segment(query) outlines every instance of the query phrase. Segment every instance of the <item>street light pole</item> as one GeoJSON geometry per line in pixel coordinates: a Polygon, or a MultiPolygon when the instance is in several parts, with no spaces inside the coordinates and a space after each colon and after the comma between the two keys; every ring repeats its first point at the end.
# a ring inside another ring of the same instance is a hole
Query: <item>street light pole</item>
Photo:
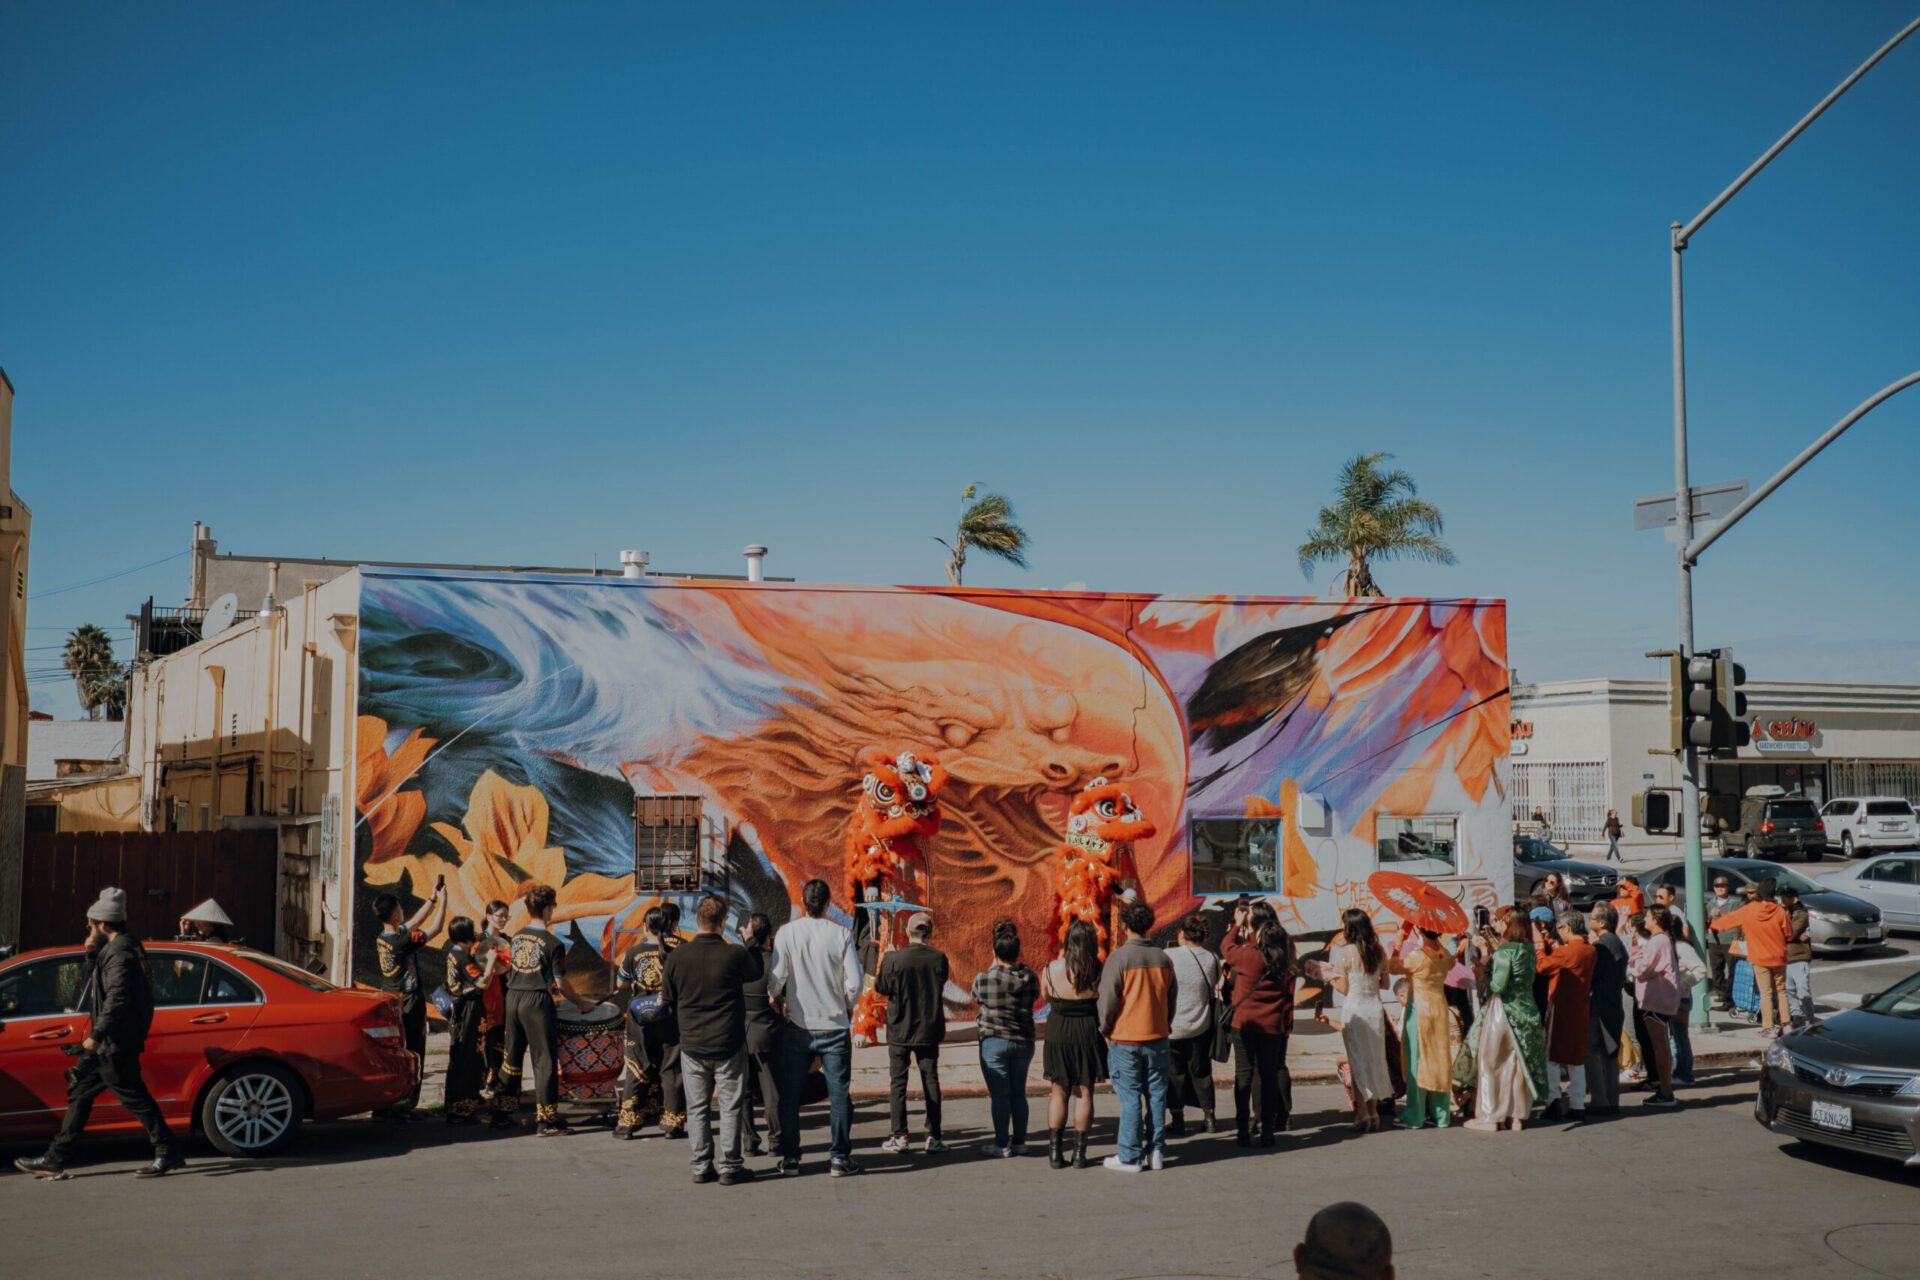
{"type": "MultiPolygon", "coordinates": [[[[1884,399],[1920,379],[1920,373],[1896,383],[1869,400],[1736,509],[1729,520],[1696,547],[1693,535],[1693,506],[1689,480],[1685,380],[1682,254],[1695,233],[1836,101],[1881,60],[1920,27],[1917,17],[1878,49],[1815,106],[1685,226],[1675,221],[1670,227],[1674,450],[1678,586],[1678,645],[1682,667],[1695,655],[1691,567],[1709,544],[1829,442],[1884,399]]],[[[1707,935],[1704,914],[1704,872],[1701,843],[1699,755],[1694,743],[1685,742],[1681,755],[1682,833],[1688,923],[1695,938],[1704,942],[1707,935]]],[[[1704,983],[1694,990],[1692,1022],[1704,1026],[1708,1021],[1709,988],[1704,983]]]]}

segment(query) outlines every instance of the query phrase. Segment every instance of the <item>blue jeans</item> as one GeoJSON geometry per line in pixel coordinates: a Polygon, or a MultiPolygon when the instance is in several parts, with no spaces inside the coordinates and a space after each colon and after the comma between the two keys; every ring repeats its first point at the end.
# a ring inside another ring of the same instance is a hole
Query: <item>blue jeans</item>
{"type": "Polygon", "coordinates": [[[1143,1155],[1142,1138],[1141,1094],[1145,1093],[1147,1106],[1146,1121],[1151,1133],[1146,1139],[1149,1150],[1165,1150],[1164,1129],[1170,1070],[1170,1041],[1164,1039],[1142,1044],[1111,1043],[1107,1060],[1113,1089],[1119,1100],[1118,1145],[1120,1159],[1130,1164],[1139,1163],[1143,1155]]]}
{"type": "Polygon", "coordinates": [[[850,1096],[851,1036],[848,1030],[812,1032],[789,1023],[782,1037],[783,1084],[779,1101],[781,1156],[798,1161],[800,1154],[799,1116],[801,1092],[814,1055],[820,1055],[830,1103],[830,1160],[843,1161],[850,1157],[852,1110],[850,1096]]]}
{"type": "Polygon", "coordinates": [[[1683,1001],[1680,1009],[1671,1020],[1669,1029],[1673,1058],[1673,1075],[1676,1080],[1689,1081],[1693,1079],[1694,1073],[1693,1050],[1690,1037],[1689,1021],[1691,1010],[1691,1001],[1683,1001]]]}
{"type": "Polygon", "coordinates": [[[1005,1147],[1011,1144],[1024,1144],[1027,1134],[1029,1111],[1026,1087],[1028,1073],[1035,1050],[1035,1042],[989,1036],[979,1042],[980,1064],[990,1096],[995,1146],[1005,1147]]]}

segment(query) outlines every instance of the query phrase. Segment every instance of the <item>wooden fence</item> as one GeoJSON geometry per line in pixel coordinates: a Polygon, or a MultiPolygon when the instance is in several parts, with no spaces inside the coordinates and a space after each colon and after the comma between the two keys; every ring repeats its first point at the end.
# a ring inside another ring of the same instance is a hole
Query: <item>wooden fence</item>
{"type": "Polygon", "coordinates": [[[27,834],[25,841],[21,904],[21,949],[78,943],[85,931],[85,913],[106,886],[127,891],[129,926],[138,937],[165,940],[176,935],[180,916],[208,898],[215,898],[235,923],[232,933],[247,944],[272,953],[274,946],[278,852],[276,833],[270,830],[198,832],[92,832],[27,834]]]}

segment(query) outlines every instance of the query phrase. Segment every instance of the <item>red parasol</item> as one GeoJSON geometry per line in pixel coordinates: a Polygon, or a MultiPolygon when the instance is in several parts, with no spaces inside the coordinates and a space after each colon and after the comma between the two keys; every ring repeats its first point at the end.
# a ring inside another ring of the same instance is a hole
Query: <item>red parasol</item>
{"type": "Polygon", "coordinates": [[[1396,915],[1420,928],[1439,933],[1463,933],[1470,927],[1464,907],[1447,893],[1429,882],[1404,873],[1382,870],[1370,875],[1366,883],[1380,904],[1396,915]]]}

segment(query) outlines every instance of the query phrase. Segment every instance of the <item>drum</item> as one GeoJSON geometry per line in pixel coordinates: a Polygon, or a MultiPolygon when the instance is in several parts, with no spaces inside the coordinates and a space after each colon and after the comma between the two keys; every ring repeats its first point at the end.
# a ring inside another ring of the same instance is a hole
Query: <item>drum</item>
{"type": "Polygon", "coordinates": [[[557,1010],[557,1069],[560,1098],[568,1102],[610,1102],[615,1099],[617,1082],[624,1067],[624,1014],[615,1004],[603,1003],[585,1014],[570,1003],[561,1003],[557,1010]]]}

